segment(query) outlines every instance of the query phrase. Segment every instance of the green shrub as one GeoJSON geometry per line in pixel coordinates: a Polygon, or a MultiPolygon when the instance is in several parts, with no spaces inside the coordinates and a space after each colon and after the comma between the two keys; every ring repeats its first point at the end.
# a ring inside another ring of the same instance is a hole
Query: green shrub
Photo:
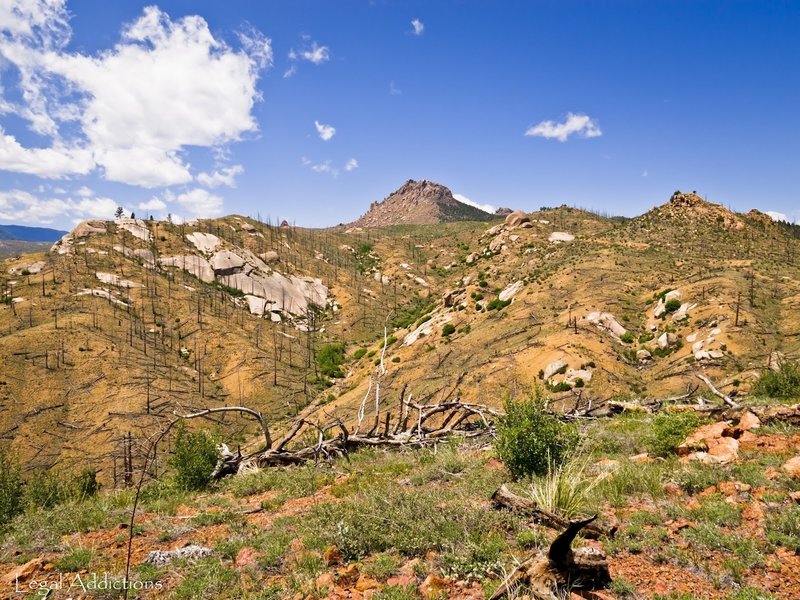
{"type": "Polygon", "coordinates": [[[94,496],[98,491],[100,486],[97,480],[97,472],[95,468],[87,467],[81,470],[75,477],[73,481],[73,494],[79,499],[94,496]]]}
{"type": "Polygon", "coordinates": [[[777,371],[769,369],[763,370],[760,377],[753,386],[751,392],[752,395],[774,398],[787,398],[800,397],[800,366],[795,362],[782,361],[777,371]]]}
{"type": "Polygon", "coordinates": [[[358,360],[368,353],[366,348],[360,348],[354,352],[353,357],[354,360],[358,360]]]}
{"type": "Polygon", "coordinates": [[[634,337],[632,333],[630,332],[626,332],[620,336],[620,340],[624,343],[630,344],[634,341],[634,337]]]}
{"type": "Polygon", "coordinates": [[[179,424],[174,446],[174,453],[170,462],[175,471],[176,482],[180,488],[188,490],[197,490],[204,489],[209,483],[218,459],[218,453],[215,441],[207,431],[189,432],[183,424],[179,424]]]}
{"type": "Polygon", "coordinates": [[[24,508],[22,480],[18,463],[11,457],[6,449],[0,449],[0,527],[8,523],[13,517],[22,512],[24,508]]]}
{"type": "Polygon", "coordinates": [[[341,368],[345,358],[345,347],[344,343],[333,343],[331,344],[323,345],[317,352],[316,360],[318,369],[324,376],[338,378],[344,377],[344,373],[341,368]]]}
{"type": "Polygon", "coordinates": [[[665,309],[667,313],[671,313],[677,311],[681,306],[681,301],[677,299],[673,298],[665,303],[665,309]]]}
{"type": "Polygon", "coordinates": [[[451,323],[447,323],[443,326],[442,331],[442,335],[446,337],[452,335],[456,330],[455,326],[451,323]]]}
{"type": "Polygon", "coordinates": [[[487,310],[501,310],[511,304],[511,300],[501,300],[498,298],[489,302],[486,306],[487,310]]]}
{"type": "Polygon", "coordinates": [[[506,414],[498,420],[495,444],[496,450],[513,477],[517,479],[532,475],[542,475],[548,472],[549,465],[560,466],[576,446],[578,439],[577,431],[574,426],[563,423],[544,410],[544,401],[537,392],[536,396],[530,396],[522,400],[507,400],[505,404],[506,414]]]}
{"type": "Polygon", "coordinates": [[[656,415],[653,421],[653,437],[650,443],[650,449],[653,454],[664,457],[671,455],[684,439],[701,424],[700,418],[692,411],[681,411],[683,412],[663,413],[656,415]]]}

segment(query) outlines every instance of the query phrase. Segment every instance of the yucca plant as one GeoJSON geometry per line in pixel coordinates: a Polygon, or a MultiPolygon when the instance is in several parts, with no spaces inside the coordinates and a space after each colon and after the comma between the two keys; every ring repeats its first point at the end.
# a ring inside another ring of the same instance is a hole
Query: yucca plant
{"type": "Polygon", "coordinates": [[[530,496],[541,508],[570,519],[584,512],[589,503],[592,491],[608,474],[602,473],[593,476],[588,474],[588,458],[577,456],[557,465],[551,461],[547,473],[532,482],[530,489],[530,496]]]}

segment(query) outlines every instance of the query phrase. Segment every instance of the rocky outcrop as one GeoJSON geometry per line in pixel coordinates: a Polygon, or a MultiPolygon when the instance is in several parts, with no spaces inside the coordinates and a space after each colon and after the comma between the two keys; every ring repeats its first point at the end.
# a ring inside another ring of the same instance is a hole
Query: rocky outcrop
{"type": "Polygon", "coordinates": [[[593,312],[586,316],[586,320],[594,325],[599,329],[610,332],[614,336],[618,338],[628,332],[626,328],[619,322],[613,314],[606,312],[593,312]]]}
{"type": "Polygon", "coordinates": [[[556,360],[548,364],[543,373],[543,379],[547,381],[557,374],[561,372],[566,370],[568,366],[567,362],[563,360],[556,360]]]}
{"type": "Polygon", "coordinates": [[[524,223],[530,223],[530,218],[525,212],[517,210],[507,215],[504,223],[506,228],[513,228],[520,227],[524,223]]]}
{"type": "Polygon", "coordinates": [[[150,233],[145,222],[140,219],[123,218],[115,220],[115,223],[118,228],[128,232],[135,237],[143,241],[148,242],[150,241],[151,237],[150,233]]]}
{"type": "Polygon", "coordinates": [[[120,277],[114,274],[102,272],[97,272],[95,275],[97,279],[103,283],[116,286],[116,287],[131,288],[139,288],[143,287],[142,284],[129,280],[120,278],[120,277]]]}
{"type": "Polygon", "coordinates": [[[240,271],[245,264],[245,259],[233,252],[228,250],[223,250],[213,254],[209,262],[216,275],[231,275],[240,271]]]}

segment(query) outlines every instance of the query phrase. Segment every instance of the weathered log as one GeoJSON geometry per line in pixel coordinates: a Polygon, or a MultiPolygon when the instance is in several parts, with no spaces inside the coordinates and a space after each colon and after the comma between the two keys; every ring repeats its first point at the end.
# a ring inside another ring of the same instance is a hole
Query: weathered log
{"type": "MultiPolygon", "coordinates": [[[[511,492],[505,485],[501,485],[494,493],[491,498],[495,508],[509,510],[516,513],[530,517],[533,521],[551,528],[560,530],[565,529],[570,525],[570,521],[556,514],[539,507],[536,502],[522,497],[511,492]]],[[[592,524],[590,520],[582,527],[587,538],[597,539],[602,536],[612,537],[616,534],[617,527],[606,528],[592,524]]]]}
{"type": "Polygon", "coordinates": [[[571,544],[578,532],[592,524],[596,516],[587,519],[568,522],[566,529],[552,542],[546,554],[539,552],[522,562],[503,582],[491,597],[491,600],[498,600],[509,597],[516,588],[522,585],[528,586],[527,594],[536,600],[558,600],[571,590],[593,590],[605,588],[612,582],[605,553],[590,547],[583,547],[573,550],[571,544]]]}
{"type": "Polygon", "coordinates": [[[719,391],[713,384],[709,378],[699,373],[695,376],[705,384],[713,394],[723,400],[726,404],[732,408],[737,409],[741,407],[735,402],[727,395],[719,391]]]}

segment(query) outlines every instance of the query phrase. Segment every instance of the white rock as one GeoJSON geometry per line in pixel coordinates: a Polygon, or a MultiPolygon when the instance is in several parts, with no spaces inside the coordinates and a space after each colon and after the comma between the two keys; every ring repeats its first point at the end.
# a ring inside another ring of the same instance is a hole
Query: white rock
{"type": "Polygon", "coordinates": [[[574,240],[574,235],[570,234],[566,232],[552,232],[549,237],[548,241],[556,243],[565,242],[570,242],[574,240]]]}
{"type": "Polygon", "coordinates": [[[412,345],[421,337],[430,335],[434,329],[439,327],[453,320],[450,314],[434,314],[431,319],[421,324],[405,336],[403,340],[403,345],[408,346],[412,345]]]}
{"type": "Polygon", "coordinates": [[[686,337],[687,342],[692,343],[696,341],[698,336],[698,334],[696,333],[692,333],[686,337]]]}
{"type": "Polygon", "coordinates": [[[574,387],[578,379],[582,379],[584,383],[589,383],[591,380],[593,375],[592,371],[585,369],[568,369],[565,376],[565,382],[574,387]]]}
{"type": "Polygon", "coordinates": [[[587,321],[588,321],[596,326],[600,329],[606,330],[618,337],[624,335],[627,331],[616,318],[613,314],[606,312],[601,312],[593,312],[586,316],[587,321]]]}
{"type": "Polygon", "coordinates": [[[229,250],[223,250],[213,254],[209,262],[215,273],[229,275],[234,273],[242,268],[245,264],[245,260],[237,254],[229,250]]]}
{"type": "Polygon", "coordinates": [[[524,282],[520,280],[512,283],[507,286],[499,293],[498,297],[501,301],[505,301],[509,300],[513,298],[522,290],[524,286],[524,282]]]}
{"type": "Polygon", "coordinates": [[[545,381],[549,380],[553,376],[561,370],[567,367],[568,363],[562,360],[557,360],[548,364],[544,371],[543,377],[545,381]]]}
{"type": "Polygon", "coordinates": [[[121,278],[114,274],[101,272],[95,274],[97,279],[103,283],[125,288],[139,288],[143,287],[142,284],[129,280],[121,278]]]}

